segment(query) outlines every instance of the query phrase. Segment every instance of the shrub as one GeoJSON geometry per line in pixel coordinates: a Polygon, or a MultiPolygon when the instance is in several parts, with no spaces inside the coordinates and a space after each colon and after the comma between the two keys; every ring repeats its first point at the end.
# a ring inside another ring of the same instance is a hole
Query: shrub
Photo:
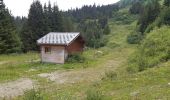
{"type": "MultiPolygon", "coordinates": [[[[133,69],[134,66],[136,66],[138,70],[138,71],[142,71],[148,68],[154,67],[155,66],[162,62],[166,61],[170,59],[170,32],[169,27],[165,26],[159,29],[156,29],[147,35],[146,39],[144,39],[144,40],[138,49],[133,55],[130,59],[129,61],[129,65],[130,65],[128,69],[133,69]]],[[[136,69],[135,67],[134,69],[136,69]]]]}
{"type": "Polygon", "coordinates": [[[103,100],[103,96],[101,92],[93,88],[93,89],[86,90],[88,91],[86,92],[87,98],[85,99],[90,100],[103,100]]]}
{"type": "Polygon", "coordinates": [[[27,91],[24,93],[24,97],[23,100],[44,100],[42,95],[40,91],[35,91],[37,90],[33,89],[29,91],[27,91]]]}
{"type": "Polygon", "coordinates": [[[106,71],[105,74],[106,79],[110,79],[113,80],[117,78],[117,73],[116,72],[109,70],[111,71],[106,71]]]}
{"type": "MultiPolygon", "coordinates": [[[[105,41],[104,43],[103,40],[107,39],[102,37],[104,37],[104,33],[102,32],[104,32],[102,27],[103,25],[101,26],[100,24],[102,23],[100,23],[96,20],[85,20],[81,22],[78,26],[78,30],[82,32],[83,33],[82,35],[84,38],[86,42],[86,46],[95,48],[99,48],[104,46],[105,45],[105,41]]],[[[104,30],[107,31],[109,31],[109,27],[108,26],[108,30],[104,30]]],[[[104,25],[105,26],[108,24],[104,25]]]]}
{"type": "Polygon", "coordinates": [[[165,7],[162,12],[161,15],[163,22],[163,24],[168,25],[170,25],[170,7],[165,7]]]}
{"type": "Polygon", "coordinates": [[[117,47],[121,47],[119,46],[121,45],[115,42],[110,42],[109,44],[108,42],[108,48],[109,46],[112,50],[113,49],[117,47]]]}
{"type": "Polygon", "coordinates": [[[111,31],[109,25],[107,25],[104,29],[103,33],[106,35],[110,34],[111,31]]]}
{"type": "Polygon", "coordinates": [[[132,32],[132,33],[128,35],[127,40],[128,43],[133,44],[138,44],[142,39],[143,38],[142,33],[136,31],[132,32]]]}
{"type": "Polygon", "coordinates": [[[86,60],[85,59],[82,55],[83,54],[77,53],[75,54],[73,54],[69,55],[68,60],[67,61],[71,63],[80,62],[78,63],[82,63],[86,60]]]}

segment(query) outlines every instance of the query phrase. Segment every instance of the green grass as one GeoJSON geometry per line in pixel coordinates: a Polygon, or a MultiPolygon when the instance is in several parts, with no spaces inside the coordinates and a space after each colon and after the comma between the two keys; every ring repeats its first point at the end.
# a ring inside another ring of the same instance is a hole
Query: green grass
{"type": "Polygon", "coordinates": [[[64,65],[60,64],[42,63],[40,61],[40,57],[39,53],[32,53],[22,54],[4,55],[0,55],[0,82],[4,82],[8,81],[13,80],[24,77],[29,77],[33,75],[36,75],[40,73],[44,73],[53,72],[59,70],[79,69],[85,69],[83,68],[93,67],[98,65],[104,62],[105,61],[105,57],[103,57],[108,55],[107,51],[104,48],[100,50],[103,52],[103,55],[96,55],[96,52],[99,50],[90,49],[85,51],[82,55],[85,59],[84,61],[79,63],[75,62],[66,62],[64,65]]]}
{"type": "Polygon", "coordinates": [[[121,75],[124,73],[121,73],[115,80],[109,81],[111,80],[105,81],[104,80],[101,84],[102,89],[100,90],[106,91],[106,94],[110,93],[113,95],[109,95],[115,100],[130,100],[138,98],[140,100],[144,100],[142,99],[149,100],[156,100],[154,99],[168,100],[170,97],[169,92],[170,94],[170,85],[168,85],[170,78],[170,71],[169,67],[166,67],[160,66],[160,68],[156,68],[150,69],[146,71],[140,73],[129,75],[121,75]]]}
{"type": "MultiPolygon", "coordinates": [[[[131,45],[127,43],[127,36],[132,32],[135,27],[136,22],[128,25],[118,24],[118,25],[110,19],[110,23],[109,24],[112,30],[110,35],[108,35],[109,41],[106,46],[98,49],[90,49],[85,51],[82,56],[86,59],[83,63],[75,63],[77,62],[71,63],[67,62],[66,64],[62,65],[50,64],[44,63],[40,63],[39,58],[39,53],[32,53],[17,55],[0,55],[0,62],[4,62],[4,64],[0,64],[0,82],[15,80],[19,78],[26,77],[33,79],[31,80],[36,80],[39,87],[37,87],[40,92],[43,99],[46,100],[100,100],[98,99],[105,100],[166,100],[170,99],[170,85],[167,84],[170,83],[170,62],[167,62],[160,64],[156,67],[146,70],[142,72],[132,74],[127,72],[128,59],[133,53],[137,49],[137,45],[131,45]],[[50,81],[45,78],[41,78],[36,75],[42,73],[48,73],[63,70],[70,70],[73,72],[89,72],[85,75],[95,75],[91,78],[97,81],[90,81],[87,79],[85,79],[81,82],[73,83],[57,84],[54,82],[50,81]],[[101,55],[96,55],[96,51],[101,51],[104,53],[101,55]],[[100,79],[102,80],[97,80],[96,74],[101,74],[100,79]],[[30,69],[35,69],[34,71],[30,71],[30,69]]],[[[34,95],[35,91],[31,90],[32,91],[28,92],[23,96],[16,97],[16,100],[21,100],[25,97],[30,97],[30,95],[34,95]]]]}
{"type": "Polygon", "coordinates": [[[129,72],[130,70],[131,69],[137,71],[142,71],[148,69],[146,68],[150,68],[154,67],[163,62],[165,62],[170,59],[170,32],[169,27],[165,26],[159,29],[156,29],[149,33],[148,33],[146,37],[141,44],[138,49],[132,56],[129,62],[129,72]]]}

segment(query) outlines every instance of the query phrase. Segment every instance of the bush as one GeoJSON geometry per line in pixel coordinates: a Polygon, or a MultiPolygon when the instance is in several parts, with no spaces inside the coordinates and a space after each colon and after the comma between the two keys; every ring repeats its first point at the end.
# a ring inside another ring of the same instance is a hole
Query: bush
{"type": "Polygon", "coordinates": [[[161,15],[163,22],[163,24],[168,25],[170,25],[170,7],[165,7],[162,12],[161,15]]]}
{"type": "Polygon", "coordinates": [[[137,1],[137,2],[132,3],[132,5],[129,10],[130,13],[133,14],[140,14],[140,13],[142,9],[142,2],[141,1],[137,1]]]}
{"type": "Polygon", "coordinates": [[[119,46],[121,45],[115,42],[110,42],[109,44],[108,42],[108,48],[109,46],[112,50],[113,49],[117,47],[121,47],[119,46]]]}
{"type": "Polygon", "coordinates": [[[162,62],[166,61],[170,59],[170,32],[169,27],[165,26],[159,29],[156,29],[147,35],[146,40],[145,38],[141,45],[138,49],[133,55],[130,59],[129,61],[129,65],[130,65],[128,69],[137,69],[132,67],[136,66],[138,70],[138,71],[142,71],[148,68],[154,67],[155,66],[162,62]]]}
{"type": "MultiPolygon", "coordinates": [[[[80,33],[84,33],[82,35],[84,38],[86,42],[86,46],[94,48],[99,48],[104,46],[105,45],[105,41],[103,41],[104,39],[108,40],[106,38],[102,38],[104,37],[104,33],[103,33],[104,31],[100,24],[97,20],[84,20],[86,21],[82,21],[78,26],[78,30],[82,32],[80,33]]],[[[107,31],[109,31],[109,27],[108,26],[108,30],[104,30],[107,31]]]]}
{"type": "Polygon", "coordinates": [[[113,71],[106,71],[105,74],[106,79],[108,79],[113,80],[117,78],[117,73],[113,71]]]}
{"type": "Polygon", "coordinates": [[[42,95],[40,91],[35,91],[37,90],[33,89],[29,91],[27,91],[24,93],[24,97],[23,100],[44,100],[42,95]]]}
{"type": "Polygon", "coordinates": [[[103,33],[106,35],[110,34],[111,31],[109,25],[107,25],[104,29],[103,33]]]}
{"type": "Polygon", "coordinates": [[[86,94],[87,96],[86,100],[103,100],[103,96],[101,92],[93,88],[94,89],[91,89],[87,90],[86,94]]]}
{"type": "Polygon", "coordinates": [[[127,40],[128,43],[133,44],[138,44],[142,39],[143,38],[142,33],[136,31],[132,32],[132,33],[128,35],[127,40]]]}
{"type": "Polygon", "coordinates": [[[77,54],[72,54],[68,56],[68,60],[67,61],[71,63],[80,62],[78,63],[82,63],[86,60],[85,59],[82,55],[83,54],[75,53],[77,54]]]}
{"type": "Polygon", "coordinates": [[[121,11],[113,13],[113,17],[114,15],[113,19],[115,22],[119,22],[118,21],[122,24],[131,24],[133,22],[135,22],[133,21],[137,19],[137,16],[135,15],[131,15],[129,12],[129,11],[124,10],[126,11],[121,11]]]}

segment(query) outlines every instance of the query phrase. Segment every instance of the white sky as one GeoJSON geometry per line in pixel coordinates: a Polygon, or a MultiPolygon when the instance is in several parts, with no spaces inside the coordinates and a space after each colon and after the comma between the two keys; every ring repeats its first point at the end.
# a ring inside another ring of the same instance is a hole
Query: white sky
{"type": "MultiPolygon", "coordinates": [[[[105,5],[114,3],[119,1],[120,0],[39,0],[43,5],[45,2],[48,3],[50,1],[52,5],[54,2],[58,4],[60,10],[67,10],[69,9],[78,7],[79,8],[83,6],[84,5],[93,5],[95,3],[97,5],[105,5]]],[[[14,16],[27,16],[28,14],[29,9],[31,4],[33,1],[34,0],[4,0],[5,4],[14,16]]]]}

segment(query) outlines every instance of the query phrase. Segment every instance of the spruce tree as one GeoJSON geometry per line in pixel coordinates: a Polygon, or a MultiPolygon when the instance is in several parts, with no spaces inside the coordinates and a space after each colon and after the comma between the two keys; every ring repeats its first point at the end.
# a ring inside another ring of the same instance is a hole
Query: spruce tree
{"type": "Polygon", "coordinates": [[[52,25],[51,30],[54,31],[64,31],[63,20],[63,18],[60,11],[59,12],[58,6],[54,4],[52,15],[52,25]]]}
{"type": "Polygon", "coordinates": [[[22,34],[22,39],[24,47],[23,46],[24,50],[24,51],[37,50],[38,48],[36,44],[37,39],[41,38],[43,35],[47,34],[48,31],[47,24],[45,24],[43,9],[41,3],[37,0],[38,1],[34,1],[29,11],[28,20],[23,29],[22,34]]]}
{"type": "Polygon", "coordinates": [[[170,0],[164,0],[164,5],[169,7],[170,5],[170,0]]]}
{"type": "Polygon", "coordinates": [[[140,15],[139,21],[138,24],[140,25],[139,30],[140,32],[144,33],[149,24],[150,24],[154,21],[156,21],[154,20],[158,17],[160,10],[160,5],[158,1],[159,0],[148,0],[143,8],[143,10],[141,14],[140,15]]]}
{"type": "Polygon", "coordinates": [[[71,18],[69,17],[64,17],[63,20],[64,18],[63,23],[64,29],[62,29],[66,32],[71,32],[75,31],[75,27],[73,22],[71,18]]]}
{"type": "Polygon", "coordinates": [[[0,0],[0,54],[2,54],[15,53],[20,52],[20,48],[21,44],[20,40],[18,36],[18,34],[16,30],[15,24],[14,23],[14,19],[13,21],[12,17],[9,12],[7,8],[6,10],[4,3],[3,4],[3,0],[0,0]]]}

